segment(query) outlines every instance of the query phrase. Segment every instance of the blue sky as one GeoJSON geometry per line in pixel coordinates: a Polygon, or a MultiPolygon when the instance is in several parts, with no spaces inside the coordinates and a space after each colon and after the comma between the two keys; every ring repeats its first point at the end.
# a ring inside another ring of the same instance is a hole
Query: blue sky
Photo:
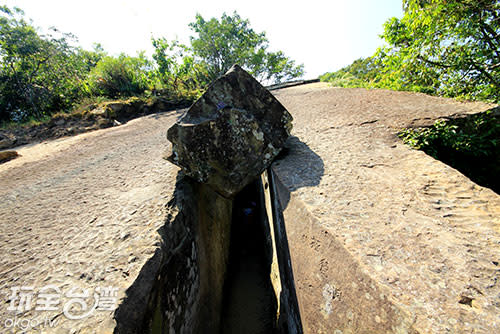
{"type": "Polygon", "coordinates": [[[3,0],[8,7],[17,6],[24,10],[27,17],[33,20],[34,25],[44,28],[54,26],[64,32],[71,32],[79,38],[79,44],[86,48],[90,48],[94,42],[99,42],[111,55],[124,52],[134,56],[139,49],[151,53],[152,48],[150,40],[151,36],[169,38],[177,38],[186,44],[189,40],[190,31],[187,24],[193,21],[197,12],[206,18],[220,17],[223,12],[231,13],[235,10],[243,17],[249,19],[252,27],[258,32],[265,31],[270,43],[270,49],[284,51],[287,56],[305,65],[306,78],[313,78],[325,72],[339,69],[360,57],[370,56],[382,42],[378,37],[383,31],[383,23],[392,16],[402,17],[402,0],[337,0],[321,1],[317,0],[293,1],[254,0],[250,1],[224,0],[211,1],[187,0],[164,1],[152,0],[131,1],[125,0],[90,0],[82,1],[60,0],[3,0]]]}

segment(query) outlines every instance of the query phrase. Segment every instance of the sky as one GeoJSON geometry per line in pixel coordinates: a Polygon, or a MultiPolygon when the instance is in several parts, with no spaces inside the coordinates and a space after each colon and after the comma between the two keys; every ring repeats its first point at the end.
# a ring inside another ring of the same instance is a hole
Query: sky
{"type": "Polygon", "coordinates": [[[130,55],[136,55],[138,51],[143,50],[148,54],[152,53],[151,37],[177,38],[182,42],[187,44],[192,33],[187,24],[194,21],[196,13],[200,13],[206,20],[212,17],[220,18],[223,12],[230,13],[236,10],[241,17],[249,19],[251,27],[258,32],[265,31],[269,42],[269,50],[282,50],[288,57],[305,66],[305,78],[314,78],[323,73],[337,70],[351,63],[357,58],[370,56],[383,43],[379,36],[383,31],[383,23],[390,17],[402,17],[402,0],[308,0],[304,1],[240,0],[177,0],[173,1],[147,0],[136,1],[128,0],[42,0],[2,0],[9,7],[16,6],[24,10],[26,17],[32,19],[35,26],[45,29],[53,26],[63,32],[71,33],[77,36],[81,46],[91,50],[93,43],[100,43],[108,53],[115,55],[124,52],[130,55]]]}

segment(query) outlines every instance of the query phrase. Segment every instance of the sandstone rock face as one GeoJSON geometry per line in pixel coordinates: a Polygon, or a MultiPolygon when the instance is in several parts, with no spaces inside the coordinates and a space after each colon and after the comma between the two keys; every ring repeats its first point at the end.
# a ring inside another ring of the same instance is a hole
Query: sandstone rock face
{"type": "Polygon", "coordinates": [[[206,183],[219,193],[226,197],[231,197],[262,173],[280,151],[289,135],[292,127],[292,118],[283,105],[250,75],[235,64],[226,74],[215,81],[200,99],[196,101],[183,117],[169,129],[167,137],[172,143],[172,153],[168,160],[182,168],[186,174],[200,182],[206,183]]]}

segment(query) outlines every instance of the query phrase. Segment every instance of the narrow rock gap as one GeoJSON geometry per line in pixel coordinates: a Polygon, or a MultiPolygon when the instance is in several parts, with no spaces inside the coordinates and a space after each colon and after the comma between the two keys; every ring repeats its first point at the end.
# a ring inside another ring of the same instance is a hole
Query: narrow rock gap
{"type": "Polygon", "coordinates": [[[144,266],[138,278],[127,291],[127,296],[116,312],[117,334],[154,333],[262,333],[303,334],[281,207],[277,199],[277,191],[272,175],[266,172],[231,199],[223,197],[207,186],[182,176],[178,177],[174,199],[169,204],[170,214],[160,232],[163,240],[161,246],[144,266]]]}
{"type": "Polygon", "coordinates": [[[271,280],[272,248],[269,232],[269,225],[266,216],[262,190],[262,183],[258,180],[250,184],[239,193],[234,200],[231,228],[230,255],[224,293],[221,321],[222,333],[226,334],[235,333],[248,334],[265,333],[276,333],[277,303],[271,280]]]}
{"type": "Polygon", "coordinates": [[[292,126],[292,117],[280,102],[238,65],[234,65],[226,74],[215,81],[210,87],[168,131],[167,137],[172,144],[168,160],[180,167],[173,200],[169,208],[171,213],[159,233],[162,239],[155,254],[141,272],[142,282],[136,282],[127,291],[127,297],[116,312],[117,326],[124,330],[118,333],[284,333],[302,333],[283,215],[269,167],[289,137],[292,126]]]}

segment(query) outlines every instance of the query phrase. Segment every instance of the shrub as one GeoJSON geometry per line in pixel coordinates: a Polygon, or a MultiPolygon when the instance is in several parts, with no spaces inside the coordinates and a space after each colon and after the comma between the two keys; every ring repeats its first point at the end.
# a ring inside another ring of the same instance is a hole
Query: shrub
{"type": "Polygon", "coordinates": [[[448,121],[440,120],[430,127],[414,129],[404,129],[399,135],[403,142],[415,148],[419,149],[459,170],[479,184],[491,188],[500,194],[500,159],[500,120],[499,109],[497,108],[485,112],[472,115],[465,118],[453,119],[448,121]]]}
{"type": "Polygon", "coordinates": [[[142,54],[137,57],[132,57],[122,54],[117,57],[107,56],[100,60],[90,74],[88,80],[88,92],[92,95],[101,95],[113,98],[123,97],[143,94],[149,88],[148,67],[150,66],[149,62],[142,54]]]}
{"type": "Polygon", "coordinates": [[[37,28],[25,21],[23,12],[19,9],[10,9],[5,6],[0,6],[0,121],[8,121],[24,122],[32,118],[42,118],[56,111],[70,109],[75,100],[79,99],[82,94],[81,83],[84,79],[96,60],[102,55],[102,50],[86,51],[73,47],[74,36],[60,32],[53,27],[45,34],[41,34],[37,28]]]}

